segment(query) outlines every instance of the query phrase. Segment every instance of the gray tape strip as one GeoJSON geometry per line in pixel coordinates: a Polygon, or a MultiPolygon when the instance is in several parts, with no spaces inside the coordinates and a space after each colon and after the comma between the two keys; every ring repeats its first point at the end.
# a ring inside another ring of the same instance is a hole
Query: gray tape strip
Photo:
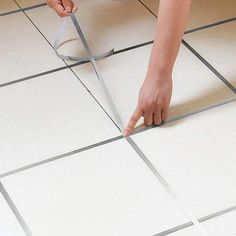
{"type": "MultiPolygon", "coordinates": [[[[177,205],[183,212],[193,223],[197,228],[202,235],[205,236],[209,236],[208,232],[205,230],[199,222],[191,211],[182,203],[168,184],[163,177],[153,165],[145,155],[131,138],[132,137],[124,137],[137,153],[146,165],[156,177],[165,189],[170,195],[174,201],[177,205]]],[[[120,131],[122,132],[124,128],[124,126],[115,105],[114,104],[108,89],[99,70],[86,39],[85,38],[78,22],[73,13],[70,13],[70,16],[78,34],[89,57],[90,61],[91,62],[93,66],[98,79],[108,102],[119,127],[120,127],[120,131]]]]}
{"type": "Polygon", "coordinates": [[[199,222],[197,219],[188,207],[184,204],[182,202],[175,193],[167,182],[162,175],[155,167],[146,156],[142,151],[131,138],[132,137],[127,137],[126,139],[133,148],[135,150],[146,165],[156,177],[162,185],[172,198],[178,207],[180,209],[181,209],[185,216],[191,220],[198,230],[203,236],[209,236],[208,232],[205,229],[199,222]]]}
{"type": "Polygon", "coordinates": [[[113,113],[114,117],[121,132],[123,131],[124,127],[123,125],[120,117],[117,110],[111,97],[108,89],[99,70],[98,69],[95,58],[94,58],[86,39],[85,38],[85,37],[78,22],[73,13],[71,13],[70,16],[73,23],[79,36],[88,55],[89,59],[92,64],[98,79],[105,95],[108,103],[113,113]]]}
{"type": "Polygon", "coordinates": [[[23,218],[16,207],[6,190],[1,182],[0,183],[0,191],[5,200],[15,216],[23,230],[26,234],[28,236],[33,236],[33,235],[29,228],[25,222],[23,218]]]}
{"type": "MultiPolygon", "coordinates": [[[[113,138],[112,138],[96,143],[65,153],[49,158],[46,159],[42,161],[31,164],[12,170],[11,171],[0,174],[0,178],[2,178],[33,168],[53,161],[70,156],[81,152],[86,151],[95,147],[101,146],[124,138],[124,136],[117,136],[113,138]]],[[[225,101],[221,103],[209,106],[200,110],[195,111],[187,113],[182,115],[171,117],[171,118],[167,120],[166,124],[177,121],[196,114],[221,106],[234,102],[236,102],[236,98],[233,98],[233,99],[225,101]]],[[[144,132],[157,127],[158,126],[149,126],[151,127],[146,127],[144,128],[140,127],[135,129],[135,131],[129,136],[132,136],[139,133],[144,132]]]]}
{"type": "MultiPolygon", "coordinates": [[[[203,217],[202,217],[197,220],[202,223],[203,222],[213,219],[226,214],[236,210],[236,206],[232,206],[232,207],[219,211],[203,217]]],[[[187,223],[177,226],[162,232],[156,234],[153,236],[165,236],[170,234],[184,229],[189,227],[193,226],[193,223],[191,222],[187,222],[187,223]]]]}
{"type": "MultiPolygon", "coordinates": [[[[57,56],[60,58],[64,60],[71,60],[79,62],[85,62],[90,61],[90,60],[89,56],[85,56],[81,57],[82,56],[76,56],[64,55],[58,52],[58,49],[63,45],[67,43],[73,41],[78,40],[80,39],[72,39],[62,42],[61,41],[62,38],[65,33],[65,31],[67,23],[67,17],[65,17],[62,24],[60,29],[56,37],[56,39],[54,43],[54,50],[57,56]]],[[[96,55],[93,57],[95,60],[104,58],[114,54],[114,49],[113,49],[109,51],[101,54],[96,55]]]]}

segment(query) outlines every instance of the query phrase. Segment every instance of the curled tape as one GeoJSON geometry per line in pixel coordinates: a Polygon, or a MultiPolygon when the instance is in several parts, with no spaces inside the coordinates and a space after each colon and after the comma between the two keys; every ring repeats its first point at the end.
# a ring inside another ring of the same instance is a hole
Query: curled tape
{"type": "MultiPolygon", "coordinates": [[[[87,56],[82,56],[84,57],[78,56],[74,56],[64,55],[58,52],[58,50],[59,48],[67,43],[78,40],[80,39],[78,38],[67,40],[62,42],[61,40],[63,36],[65,33],[67,22],[67,18],[69,17],[65,17],[63,21],[62,25],[56,37],[56,39],[53,46],[54,46],[54,50],[57,56],[62,59],[65,60],[71,60],[79,62],[86,62],[90,61],[90,58],[87,56]]],[[[96,55],[94,57],[95,60],[101,59],[109,56],[114,54],[114,49],[112,49],[108,51],[107,52],[96,55]]]]}

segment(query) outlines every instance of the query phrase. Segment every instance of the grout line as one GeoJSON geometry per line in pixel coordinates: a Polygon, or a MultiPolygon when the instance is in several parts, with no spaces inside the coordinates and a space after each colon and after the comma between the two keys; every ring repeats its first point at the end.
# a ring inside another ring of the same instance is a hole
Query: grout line
{"type": "Polygon", "coordinates": [[[236,88],[227,80],[212,66],[209,62],[205,59],[194,49],[184,40],[182,40],[183,45],[191,51],[195,56],[211,70],[225,85],[235,93],[236,93],[236,88]]]}
{"type": "Polygon", "coordinates": [[[170,196],[175,203],[178,208],[182,211],[185,216],[191,220],[191,222],[203,236],[210,236],[210,235],[200,223],[199,221],[188,207],[184,204],[183,203],[178,196],[173,190],[167,181],[162,174],[158,170],[144,153],[135,142],[131,137],[125,137],[126,140],[134,150],[146,166],[152,173],[156,178],[165,190],[170,196]]]}
{"type": "MultiPolygon", "coordinates": [[[[25,81],[31,79],[44,75],[56,72],[62,70],[74,67],[88,62],[79,62],[69,65],[66,64],[68,63],[64,63],[68,66],[61,67],[55,68],[57,69],[50,70],[21,78],[16,80],[1,84],[0,83],[0,88],[3,87],[11,85],[17,83],[25,81]]],[[[218,25],[236,20],[236,16],[235,18],[232,18],[204,26],[186,31],[185,34],[191,33],[196,31],[212,27],[218,25]]],[[[115,51],[113,55],[114,55],[131,50],[148,45],[153,43],[153,39],[152,41],[150,41],[139,44],[129,47],[116,51],[115,51]]],[[[30,10],[34,8],[35,8],[47,5],[46,3],[42,3],[44,4],[40,4],[33,6],[25,8],[21,8],[17,10],[10,12],[0,14],[0,16],[13,13],[30,10]]],[[[137,1],[144,6],[146,8],[155,16],[156,16],[144,3],[139,0],[137,1]]],[[[43,36],[45,39],[45,37],[41,32],[30,19],[31,22],[43,36]]],[[[49,41],[48,43],[51,45],[49,41]]],[[[29,18],[28,15],[27,18],[29,18]]],[[[18,4],[17,5],[20,7],[18,4]]]]}
{"type": "MultiPolygon", "coordinates": [[[[0,174],[0,179],[20,172],[39,166],[43,165],[47,163],[71,156],[75,154],[95,148],[115,141],[123,139],[125,137],[122,135],[120,135],[94,144],[84,147],[65,153],[46,159],[42,161],[27,165],[27,166],[22,167],[0,174]]],[[[228,104],[232,102],[236,102],[236,98],[230,100],[214,105],[204,108],[203,109],[181,115],[172,117],[170,119],[169,118],[165,124],[168,124],[197,114],[209,110],[228,104]]],[[[158,127],[160,126],[156,126],[152,126],[138,129],[129,136],[132,136],[158,127]]]]}
{"type": "MultiPolygon", "coordinates": [[[[4,16],[17,13],[24,11],[30,10],[41,7],[48,5],[45,3],[41,3],[43,4],[39,4],[23,8],[20,7],[21,8],[12,11],[6,12],[0,14],[0,18],[2,16],[4,16]]],[[[20,6],[18,5],[17,3],[18,7],[20,6]]]]}
{"type": "MultiPolygon", "coordinates": [[[[82,82],[78,76],[71,68],[66,62],[66,61],[62,59],[63,63],[64,62],[66,66],[66,68],[70,69],[70,70],[82,85],[92,97],[94,100],[100,107],[110,119],[116,127],[118,127],[116,123],[108,113],[99,102],[94,95],[90,92],[89,88],[87,88],[85,84],[82,82]]],[[[54,48],[53,46],[46,37],[34,23],[28,15],[23,11],[24,14],[28,19],[31,23],[37,30],[41,35],[47,42],[51,47],[53,50],[54,48]]],[[[14,0],[16,3],[17,4],[16,0],[14,0]]],[[[17,6],[21,7],[19,5],[17,6]]]]}
{"type": "Polygon", "coordinates": [[[148,127],[142,128],[138,128],[131,134],[133,135],[137,135],[135,134],[141,133],[160,126],[181,120],[191,116],[196,115],[203,112],[219,107],[226,105],[233,102],[236,102],[236,97],[232,98],[232,99],[219,103],[203,108],[196,111],[194,111],[179,115],[171,117],[166,121],[166,123],[159,125],[153,125],[148,127]]]}
{"type": "Polygon", "coordinates": [[[67,66],[62,66],[64,67],[61,67],[47,71],[32,75],[19,79],[8,82],[1,84],[0,83],[0,88],[5,87],[10,85],[19,83],[25,81],[36,78],[42,76],[53,73],[59,71],[66,69],[67,69],[67,66]]]}
{"type": "MultiPolygon", "coordinates": [[[[147,6],[140,0],[137,0],[140,4],[144,6],[155,18],[158,18],[156,14],[147,6]]],[[[157,2],[156,1],[156,3],[157,3],[157,2]]]]}
{"type": "MultiPolygon", "coordinates": [[[[201,234],[206,236],[210,236],[207,232],[202,226],[191,211],[191,210],[186,207],[179,199],[168,183],[158,170],[155,167],[138,146],[132,139],[131,137],[125,137],[125,139],[139,156],[142,160],[144,163],[154,175],[160,183],[164,189],[165,189],[175,202],[177,205],[183,212],[193,223],[198,229],[201,234]]],[[[97,78],[100,82],[102,89],[108,103],[109,104],[115,118],[115,120],[117,124],[117,128],[121,133],[122,131],[124,126],[123,124],[120,116],[109,92],[103,80],[103,78],[98,68],[95,60],[91,52],[90,48],[82,31],[78,22],[72,12],[70,16],[73,23],[80,38],[93,66],[95,73],[96,71],[97,78]]]]}
{"type": "Polygon", "coordinates": [[[25,222],[23,218],[16,207],[11,198],[4,187],[2,183],[0,181],[0,191],[5,200],[12,211],[18,222],[27,236],[31,236],[33,235],[29,228],[25,222]]]}
{"type": "MultiPolygon", "coordinates": [[[[236,20],[236,17],[231,17],[233,18],[230,18],[223,20],[208,24],[195,28],[185,31],[184,34],[188,34],[198,31],[206,29],[217,26],[222,24],[229,23],[236,20]]],[[[157,18],[159,17],[147,6],[140,0],[137,0],[147,9],[148,9],[151,14],[157,18]]]]}
{"type": "Polygon", "coordinates": [[[220,21],[205,25],[204,25],[200,27],[195,28],[185,31],[184,35],[185,34],[187,34],[192,33],[198,31],[199,31],[210,28],[217,26],[222,24],[229,23],[236,20],[236,17],[232,17],[234,18],[229,18],[225,20],[220,21]]]}
{"type": "Polygon", "coordinates": [[[41,166],[48,163],[64,158],[72,156],[78,153],[80,153],[94,148],[102,146],[115,141],[123,139],[123,137],[124,136],[120,135],[97,143],[84,147],[78,149],[65,153],[58,155],[48,159],[46,159],[42,161],[27,165],[28,166],[21,167],[10,171],[2,174],[0,174],[0,178],[3,178],[20,172],[36,167],[41,166]]]}
{"type": "Polygon", "coordinates": [[[15,84],[29,80],[46,75],[57,72],[63,70],[64,70],[75,67],[79,65],[81,65],[86,63],[88,62],[79,62],[69,65],[67,65],[53,69],[39,73],[24,77],[20,79],[15,80],[8,82],[0,84],[0,88],[3,87],[9,86],[15,84]]]}
{"type": "MultiPolygon", "coordinates": [[[[71,64],[67,64],[64,66],[53,69],[39,73],[24,77],[19,79],[4,83],[0,84],[0,88],[3,87],[10,86],[10,85],[18,83],[32,79],[49,74],[59,71],[72,68],[83,64],[89,63],[89,61],[85,62],[78,62],[71,64]]],[[[125,52],[135,49],[152,44],[154,42],[152,41],[148,41],[146,42],[129,47],[115,51],[114,52],[111,56],[119,54],[125,52]]]]}
{"type": "Polygon", "coordinates": [[[113,55],[110,56],[112,56],[118,54],[129,51],[135,49],[146,46],[152,44],[153,44],[154,41],[152,40],[150,41],[149,41],[139,44],[129,47],[115,51],[114,51],[113,55]]]}
{"type": "MultiPolygon", "coordinates": [[[[198,220],[200,223],[208,221],[221,216],[232,212],[235,211],[236,211],[236,206],[232,206],[232,207],[219,211],[203,217],[199,218],[198,219],[198,220]]],[[[158,233],[153,236],[165,236],[176,232],[190,227],[194,225],[193,224],[192,222],[187,222],[187,223],[174,227],[159,233],[158,233]]]]}

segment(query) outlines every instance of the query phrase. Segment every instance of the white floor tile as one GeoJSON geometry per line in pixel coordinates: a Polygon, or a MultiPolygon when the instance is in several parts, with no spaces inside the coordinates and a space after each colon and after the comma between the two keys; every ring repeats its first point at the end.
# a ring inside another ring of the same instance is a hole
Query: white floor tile
{"type": "Polygon", "coordinates": [[[3,45],[0,50],[1,57],[0,72],[0,83],[3,83],[22,78],[23,77],[38,73],[59,67],[65,65],[61,60],[57,58],[52,48],[51,49],[47,42],[30,22],[24,15],[23,13],[16,13],[18,14],[9,15],[1,17],[0,26],[1,44],[3,45]]]}
{"type": "Polygon", "coordinates": [[[45,0],[16,0],[17,2],[20,6],[21,7],[23,8],[33,6],[39,4],[44,3],[47,1],[45,0]]]}
{"type": "Polygon", "coordinates": [[[5,172],[70,151],[111,138],[120,134],[115,126],[86,90],[82,86],[70,70],[66,70],[16,84],[0,89],[0,113],[1,117],[0,130],[0,152],[1,160],[0,173],[5,172]]]}
{"type": "MultiPolygon", "coordinates": [[[[235,0],[227,0],[229,1],[220,0],[216,1],[212,0],[193,0],[192,3],[190,15],[188,22],[187,29],[191,29],[199,27],[205,25],[210,24],[230,18],[232,18],[236,16],[236,4],[235,0]]],[[[160,0],[142,0],[143,3],[152,11],[157,15],[158,13],[159,4],[160,0]]]]}
{"type": "Polygon", "coordinates": [[[19,9],[19,8],[16,3],[12,0],[1,0],[0,5],[0,14],[3,13],[16,10],[19,9]]]}
{"type": "MultiPolygon", "coordinates": [[[[219,236],[225,235],[230,236],[235,236],[236,234],[236,228],[235,224],[236,214],[235,212],[231,212],[233,213],[228,213],[224,215],[211,219],[203,223],[202,224],[210,235],[219,236]]],[[[190,227],[176,232],[170,235],[177,236],[199,236],[199,234],[195,227],[190,227]]]]}
{"type": "Polygon", "coordinates": [[[194,115],[185,119],[167,124],[160,128],[156,128],[151,130],[134,136],[136,142],[155,166],[164,176],[182,201],[191,208],[197,217],[202,217],[232,206],[236,204],[236,193],[235,189],[236,183],[236,167],[234,164],[236,160],[235,150],[236,112],[236,101],[232,103],[194,115]]]}
{"type": "Polygon", "coordinates": [[[172,200],[149,170],[143,163],[139,157],[125,140],[121,140],[60,160],[4,178],[3,182],[11,195],[13,200],[25,219],[28,223],[30,228],[35,236],[59,236],[70,235],[127,236],[134,235],[138,236],[151,235],[187,221],[187,220],[177,208],[172,200]]]}
{"type": "Polygon", "coordinates": [[[236,234],[236,227],[235,222],[236,216],[236,212],[234,211],[235,212],[228,213],[219,217],[213,219],[205,222],[204,221],[203,225],[211,235],[218,236],[226,235],[229,236],[235,236],[236,234]]]}
{"type": "Polygon", "coordinates": [[[236,87],[236,69],[235,65],[236,51],[236,47],[235,43],[236,39],[236,21],[228,23],[210,28],[193,33],[189,34],[184,37],[187,42],[217,70],[229,81],[236,87]]]}
{"type": "Polygon", "coordinates": [[[25,236],[25,235],[22,229],[16,219],[14,215],[8,206],[0,192],[0,235],[3,236],[25,236]]]}
{"type": "MultiPolygon", "coordinates": [[[[170,116],[180,115],[189,112],[195,111],[200,109],[223,101],[235,96],[233,92],[229,89],[204,65],[187,49],[183,46],[181,48],[179,56],[176,63],[173,75],[173,82],[174,82],[172,99],[170,111],[170,116]]],[[[102,74],[124,123],[127,124],[137,104],[138,98],[138,94],[146,74],[149,57],[150,55],[151,45],[143,47],[113,56],[98,62],[99,70],[100,68],[102,74]]],[[[100,87],[99,82],[92,71],[91,66],[87,64],[72,68],[75,72],[102,104],[109,110],[109,109],[105,102],[106,100],[100,87]]]]}
{"type": "MultiPolygon", "coordinates": [[[[79,3],[79,9],[76,15],[80,23],[86,37],[94,53],[97,54],[107,51],[113,48],[117,50],[125,48],[148,41],[153,40],[154,33],[156,26],[156,19],[142,4],[135,0],[128,1],[124,0],[96,0],[92,1],[82,0],[79,3]]],[[[51,10],[47,6],[29,11],[26,12],[51,43],[55,42],[55,37],[61,25],[62,20],[51,10]]],[[[83,47],[80,41],[74,41],[76,42],[71,42],[62,47],[59,51],[62,53],[72,55],[83,55],[84,53],[83,47]]],[[[65,36],[62,40],[66,40],[79,37],[70,19],[68,19],[68,25],[65,36]]]]}

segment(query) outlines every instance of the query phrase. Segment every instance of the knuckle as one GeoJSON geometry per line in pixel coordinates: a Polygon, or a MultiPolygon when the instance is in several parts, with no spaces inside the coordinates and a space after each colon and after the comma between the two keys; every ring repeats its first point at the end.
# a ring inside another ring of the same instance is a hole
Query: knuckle
{"type": "Polygon", "coordinates": [[[64,14],[61,12],[60,12],[57,14],[61,17],[64,17],[64,14]]]}

